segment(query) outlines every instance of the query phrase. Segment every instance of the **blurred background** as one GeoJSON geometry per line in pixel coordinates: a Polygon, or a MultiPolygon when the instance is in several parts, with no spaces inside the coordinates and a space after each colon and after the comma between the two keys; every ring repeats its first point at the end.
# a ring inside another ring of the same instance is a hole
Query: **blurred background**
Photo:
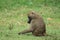
{"type": "Polygon", "coordinates": [[[60,40],[60,0],[0,0],[0,40],[60,40]],[[19,32],[25,29],[29,28],[30,25],[27,23],[28,19],[27,20],[27,15],[30,10],[36,11],[40,16],[41,14],[46,24],[46,30],[47,34],[51,35],[53,36],[49,36],[37,37],[34,36],[30,33],[23,35],[18,35],[19,32]]]}

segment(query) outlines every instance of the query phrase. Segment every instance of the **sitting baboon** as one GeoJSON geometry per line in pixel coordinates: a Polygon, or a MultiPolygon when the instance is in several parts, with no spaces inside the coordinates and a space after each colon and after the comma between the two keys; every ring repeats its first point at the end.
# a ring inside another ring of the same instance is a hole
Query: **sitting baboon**
{"type": "Polygon", "coordinates": [[[17,34],[23,34],[27,33],[32,32],[33,35],[38,36],[44,36],[46,33],[46,29],[45,24],[42,17],[36,13],[32,11],[33,12],[28,13],[28,20],[29,18],[28,23],[32,26],[30,28],[19,33],[17,34]]]}

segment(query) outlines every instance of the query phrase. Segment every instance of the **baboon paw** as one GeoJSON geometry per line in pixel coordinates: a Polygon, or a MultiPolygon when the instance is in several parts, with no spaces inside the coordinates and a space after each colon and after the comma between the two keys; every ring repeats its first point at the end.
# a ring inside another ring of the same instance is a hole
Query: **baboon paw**
{"type": "Polygon", "coordinates": [[[19,36],[21,33],[18,33],[19,36]]]}

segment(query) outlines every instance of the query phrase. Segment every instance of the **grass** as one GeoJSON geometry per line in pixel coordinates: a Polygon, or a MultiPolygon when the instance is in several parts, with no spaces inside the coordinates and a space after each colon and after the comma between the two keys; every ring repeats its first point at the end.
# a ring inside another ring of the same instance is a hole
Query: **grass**
{"type": "Polygon", "coordinates": [[[5,1],[1,0],[0,1],[0,40],[60,40],[60,1],[58,0],[50,0],[52,1],[48,0],[3,0],[5,1]],[[46,24],[46,28],[47,34],[51,35],[53,36],[46,36],[38,37],[34,36],[30,33],[23,35],[18,35],[19,32],[25,29],[29,28],[29,24],[27,22],[28,18],[27,20],[27,13],[31,10],[33,10],[39,13],[40,16],[41,14],[46,24]],[[37,4],[38,4],[38,5],[37,6],[37,4]]]}

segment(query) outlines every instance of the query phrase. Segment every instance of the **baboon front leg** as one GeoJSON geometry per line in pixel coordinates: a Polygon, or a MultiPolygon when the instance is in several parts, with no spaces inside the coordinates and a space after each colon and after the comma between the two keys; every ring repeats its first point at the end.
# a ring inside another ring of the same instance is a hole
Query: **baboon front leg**
{"type": "Polygon", "coordinates": [[[25,30],[23,31],[18,33],[20,36],[20,34],[24,34],[27,33],[32,32],[32,29],[27,29],[29,30],[25,30]]]}

